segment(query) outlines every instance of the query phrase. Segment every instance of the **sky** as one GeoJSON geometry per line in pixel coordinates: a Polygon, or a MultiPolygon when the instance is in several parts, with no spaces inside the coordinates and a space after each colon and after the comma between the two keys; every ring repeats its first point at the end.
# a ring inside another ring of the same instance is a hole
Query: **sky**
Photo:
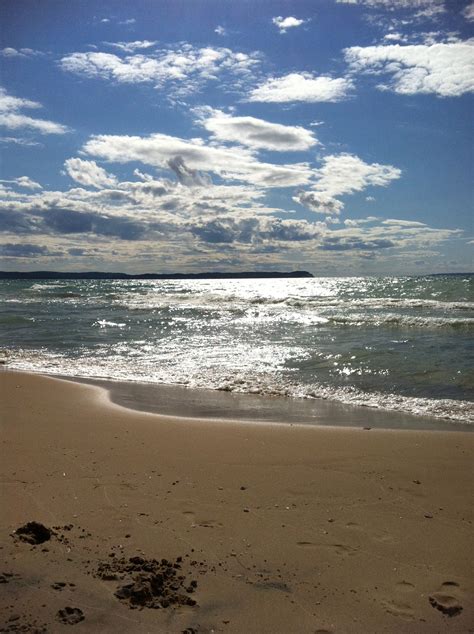
{"type": "Polygon", "coordinates": [[[473,271],[473,176],[474,2],[465,0],[226,0],[3,0],[0,49],[0,270],[96,270],[135,273],[305,269],[316,275],[391,275],[473,271]]]}

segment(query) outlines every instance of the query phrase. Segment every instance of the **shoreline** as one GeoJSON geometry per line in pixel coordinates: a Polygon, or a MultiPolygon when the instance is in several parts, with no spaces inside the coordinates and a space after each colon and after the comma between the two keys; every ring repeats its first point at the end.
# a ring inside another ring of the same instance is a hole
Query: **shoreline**
{"type": "Polygon", "coordinates": [[[15,372],[49,377],[81,384],[99,387],[107,391],[111,402],[132,411],[149,413],[171,417],[243,423],[251,421],[252,423],[336,427],[406,430],[422,430],[472,433],[474,428],[466,422],[367,406],[348,404],[336,400],[317,398],[299,398],[287,396],[253,394],[184,386],[185,385],[153,383],[56,374],[40,371],[26,371],[5,365],[0,367],[0,372],[15,372]]]}
{"type": "Polygon", "coordinates": [[[278,632],[397,633],[469,632],[474,620],[472,565],[467,554],[473,550],[472,472],[474,437],[470,433],[348,428],[319,425],[219,424],[208,420],[175,418],[130,410],[110,403],[106,391],[90,385],[17,371],[0,373],[0,423],[3,435],[0,488],[3,519],[1,526],[2,625],[23,624],[56,633],[64,630],[57,614],[68,606],[80,611],[85,619],[74,626],[76,632],[160,632],[181,633],[190,627],[199,632],[257,633],[278,632]],[[197,582],[191,596],[198,604],[139,609],[114,595],[122,581],[116,573],[100,577],[100,570],[134,557],[178,562],[185,580],[197,582]],[[31,520],[57,529],[48,543],[35,546],[21,541],[14,531],[31,520]]]}

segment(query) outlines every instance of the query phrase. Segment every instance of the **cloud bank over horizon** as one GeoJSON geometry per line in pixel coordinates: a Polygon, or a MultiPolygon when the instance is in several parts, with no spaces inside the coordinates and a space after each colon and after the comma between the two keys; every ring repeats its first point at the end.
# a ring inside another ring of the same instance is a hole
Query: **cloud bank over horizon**
{"type": "Polygon", "coordinates": [[[159,1],[153,9],[162,22],[155,26],[145,19],[141,5],[124,4],[117,16],[77,15],[72,7],[63,7],[58,20],[66,30],[74,15],[78,28],[56,46],[54,25],[48,23],[34,42],[23,41],[22,32],[3,33],[0,54],[4,82],[0,90],[0,150],[7,158],[0,180],[0,267],[13,269],[86,267],[124,270],[281,269],[301,268],[331,274],[457,270],[470,267],[472,242],[469,117],[474,86],[474,39],[468,34],[473,4],[466,1],[454,11],[442,0],[325,0],[316,11],[309,2],[296,0],[292,15],[258,6],[255,26],[221,8],[217,15],[202,3],[202,28],[183,17],[183,35],[178,42],[166,38],[177,17],[165,16],[159,1]],[[328,40],[328,26],[336,19],[350,26],[328,40]]]}

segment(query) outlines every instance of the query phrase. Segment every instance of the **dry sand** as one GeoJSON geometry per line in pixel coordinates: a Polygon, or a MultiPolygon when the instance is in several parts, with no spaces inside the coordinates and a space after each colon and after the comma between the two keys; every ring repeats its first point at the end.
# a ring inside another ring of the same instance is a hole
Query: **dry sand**
{"type": "Polygon", "coordinates": [[[409,431],[221,423],[173,418],[131,411],[111,404],[104,389],[40,376],[7,371],[0,373],[2,446],[1,467],[0,631],[39,632],[189,632],[301,633],[474,632],[472,472],[474,435],[462,432],[409,431]],[[31,544],[37,533],[20,534],[13,531],[34,520],[54,531],[43,543],[31,544]]]}

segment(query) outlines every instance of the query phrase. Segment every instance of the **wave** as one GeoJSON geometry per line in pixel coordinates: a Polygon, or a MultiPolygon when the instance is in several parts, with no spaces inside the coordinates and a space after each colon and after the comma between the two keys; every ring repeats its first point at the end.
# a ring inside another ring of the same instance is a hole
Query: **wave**
{"type": "Polygon", "coordinates": [[[35,317],[27,317],[19,315],[0,315],[0,325],[5,326],[14,326],[18,324],[27,324],[31,325],[31,323],[35,321],[35,317]]]}
{"type": "Polygon", "coordinates": [[[395,314],[375,314],[371,315],[363,314],[354,314],[352,315],[334,315],[328,318],[333,323],[342,325],[359,326],[369,325],[376,326],[400,327],[425,329],[440,328],[469,329],[474,328],[474,318],[425,317],[395,314]]]}
{"type": "Polygon", "coordinates": [[[108,358],[101,366],[99,358],[92,363],[90,359],[72,359],[56,355],[49,358],[40,351],[33,351],[23,356],[20,351],[10,354],[8,361],[10,367],[22,370],[68,376],[184,386],[196,389],[206,389],[244,394],[284,397],[298,399],[319,399],[335,401],[353,406],[360,406],[440,419],[471,425],[474,420],[474,405],[473,401],[406,396],[389,392],[366,391],[350,386],[341,387],[318,384],[305,385],[283,379],[280,375],[260,373],[251,377],[247,374],[229,372],[224,375],[220,372],[204,372],[186,373],[186,368],[166,368],[160,367],[152,374],[149,367],[134,365],[132,371],[129,363],[110,364],[108,358]]]}
{"type": "Polygon", "coordinates": [[[92,326],[97,326],[101,328],[114,327],[119,328],[123,328],[127,325],[125,323],[121,323],[110,321],[108,321],[104,319],[100,320],[95,321],[92,326]]]}

